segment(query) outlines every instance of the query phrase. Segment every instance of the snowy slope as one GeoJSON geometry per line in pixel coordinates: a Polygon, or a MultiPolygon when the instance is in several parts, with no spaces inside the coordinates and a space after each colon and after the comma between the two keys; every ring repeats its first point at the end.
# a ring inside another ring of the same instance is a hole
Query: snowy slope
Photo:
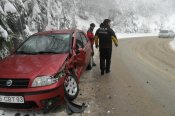
{"type": "Polygon", "coordinates": [[[118,0],[95,0],[60,0],[0,0],[0,59],[6,56],[24,40],[28,36],[36,32],[54,29],[66,29],[77,28],[85,31],[86,32],[89,27],[89,24],[93,22],[96,26],[95,30],[98,28],[100,23],[106,18],[110,18],[113,22],[113,29],[118,33],[157,33],[161,29],[170,29],[175,30],[175,16],[174,12],[175,8],[173,7],[175,3],[171,0],[164,1],[162,0],[156,0],[152,1],[142,0],[138,2],[138,0],[124,0],[126,1],[118,0]]]}

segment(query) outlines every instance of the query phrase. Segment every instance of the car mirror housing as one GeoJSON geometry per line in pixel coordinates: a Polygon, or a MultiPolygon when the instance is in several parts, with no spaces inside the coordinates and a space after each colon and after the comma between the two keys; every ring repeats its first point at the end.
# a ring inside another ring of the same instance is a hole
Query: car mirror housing
{"type": "Polygon", "coordinates": [[[76,54],[78,54],[84,51],[83,50],[82,48],[78,48],[80,49],[76,49],[76,54]]]}
{"type": "Polygon", "coordinates": [[[76,49],[76,54],[79,54],[80,52],[79,48],[77,51],[76,49]]]}

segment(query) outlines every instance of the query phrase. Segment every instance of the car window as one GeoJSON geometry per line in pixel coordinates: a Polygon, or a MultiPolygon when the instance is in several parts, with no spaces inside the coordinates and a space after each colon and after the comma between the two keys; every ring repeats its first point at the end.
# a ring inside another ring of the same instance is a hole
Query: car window
{"type": "Polygon", "coordinates": [[[77,49],[82,48],[84,47],[82,39],[80,35],[81,34],[77,32],[76,35],[76,45],[77,49]]]}
{"type": "Polygon", "coordinates": [[[70,49],[70,34],[51,34],[49,35],[36,35],[32,36],[25,42],[23,44],[17,51],[19,54],[20,52],[27,53],[31,53],[35,54],[40,53],[67,53],[70,49]]]}
{"type": "Polygon", "coordinates": [[[160,33],[168,33],[168,30],[160,30],[160,33]]]}
{"type": "Polygon", "coordinates": [[[80,35],[82,39],[84,46],[88,41],[88,40],[84,34],[84,33],[81,32],[80,35]]]}

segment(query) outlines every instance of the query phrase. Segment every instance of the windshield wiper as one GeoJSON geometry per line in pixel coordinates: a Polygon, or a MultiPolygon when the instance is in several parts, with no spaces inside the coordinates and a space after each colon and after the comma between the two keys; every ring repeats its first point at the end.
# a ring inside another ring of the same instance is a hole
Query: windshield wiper
{"type": "Polygon", "coordinates": [[[25,51],[16,51],[16,54],[26,54],[30,55],[43,54],[60,54],[60,53],[52,51],[43,51],[30,53],[25,51]]]}
{"type": "Polygon", "coordinates": [[[36,53],[32,53],[24,51],[16,51],[16,54],[27,54],[34,55],[36,53]]]}
{"type": "Polygon", "coordinates": [[[41,52],[36,52],[36,54],[60,54],[58,52],[50,51],[39,51],[41,52]]]}

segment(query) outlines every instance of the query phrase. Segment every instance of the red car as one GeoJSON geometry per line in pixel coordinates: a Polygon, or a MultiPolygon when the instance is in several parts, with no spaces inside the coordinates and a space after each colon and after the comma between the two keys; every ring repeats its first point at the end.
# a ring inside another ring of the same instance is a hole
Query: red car
{"type": "Polygon", "coordinates": [[[84,32],[79,30],[60,30],[56,31],[49,31],[37,33],[31,36],[25,41],[21,44],[19,48],[11,55],[0,61],[0,108],[25,109],[31,109],[42,110],[46,111],[56,106],[61,105],[64,101],[64,96],[71,100],[75,99],[77,97],[79,90],[78,82],[80,77],[85,70],[89,63],[91,54],[92,53],[90,43],[87,38],[84,32]]]}

